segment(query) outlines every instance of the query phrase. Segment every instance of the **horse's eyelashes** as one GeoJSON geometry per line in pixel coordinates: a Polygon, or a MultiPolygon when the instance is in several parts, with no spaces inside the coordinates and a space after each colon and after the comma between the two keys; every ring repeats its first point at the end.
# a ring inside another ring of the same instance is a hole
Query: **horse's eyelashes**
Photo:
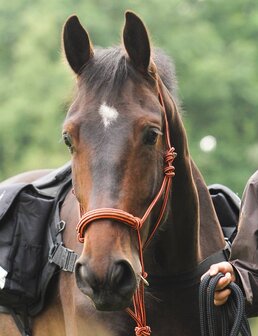
{"type": "Polygon", "coordinates": [[[63,133],[63,140],[65,144],[69,149],[72,153],[72,146],[73,148],[72,144],[72,140],[71,136],[67,133],[65,133],[67,132],[63,133]]]}
{"type": "Polygon", "coordinates": [[[159,129],[153,128],[149,128],[144,132],[143,143],[147,145],[155,145],[157,141],[158,137],[158,136],[162,134],[159,129]]]}

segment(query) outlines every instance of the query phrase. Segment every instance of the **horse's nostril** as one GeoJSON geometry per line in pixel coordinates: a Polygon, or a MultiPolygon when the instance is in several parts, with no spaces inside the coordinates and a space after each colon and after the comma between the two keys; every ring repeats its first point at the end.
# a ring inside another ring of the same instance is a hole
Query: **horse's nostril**
{"type": "Polygon", "coordinates": [[[136,278],[133,270],[130,264],[126,261],[119,261],[114,263],[111,269],[110,276],[110,284],[113,289],[120,292],[123,296],[124,295],[131,293],[135,289],[136,285],[136,278]]]}
{"type": "Polygon", "coordinates": [[[115,264],[112,268],[110,280],[111,284],[116,285],[117,285],[122,281],[124,276],[124,272],[123,267],[121,263],[117,264],[115,264]]]}
{"type": "Polygon", "coordinates": [[[87,295],[91,297],[93,293],[93,291],[96,286],[96,280],[94,276],[86,266],[87,265],[82,264],[77,262],[75,270],[75,274],[78,287],[87,295]]]}

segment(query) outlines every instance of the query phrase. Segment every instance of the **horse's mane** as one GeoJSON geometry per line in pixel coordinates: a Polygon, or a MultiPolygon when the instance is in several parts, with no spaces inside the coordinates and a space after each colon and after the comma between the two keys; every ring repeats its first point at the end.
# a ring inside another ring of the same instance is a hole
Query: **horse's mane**
{"type": "MultiPolygon", "coordinates": [[[[96,48],[94,51],[94,56],[87,64],[82,71],[81,75],[84,79],[88,87],[99,91],[104,90],[105,93],[108,90],[114,94],[114,92],[119,92],[128,77],[135,81],[140,81],[142,76],[133,66],[128,60],[126,53],[123,47],[112,47],[110,48],[96,48]]],[[[161,49],[156,48],[152,50],[152,58],[158,70],[158,72],[163,82],[174,98],[178,103],[177,83],[174,64],[171,60],[161,49]]]]}

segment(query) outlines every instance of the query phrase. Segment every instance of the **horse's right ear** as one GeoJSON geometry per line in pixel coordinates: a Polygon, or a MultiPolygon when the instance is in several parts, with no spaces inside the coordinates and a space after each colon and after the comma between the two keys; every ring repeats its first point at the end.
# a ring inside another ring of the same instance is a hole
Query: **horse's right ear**
{"type": "Polygon", "coordinates": [[[93,55],[93,51],[90,40],[88,34],[84,29],[80,23],[78,17],[74,15],[68,18],[64,26],[63,31],[63,44],[66,57],[68,62],[75,73],[79,75],[83,67],[93,55]]]}

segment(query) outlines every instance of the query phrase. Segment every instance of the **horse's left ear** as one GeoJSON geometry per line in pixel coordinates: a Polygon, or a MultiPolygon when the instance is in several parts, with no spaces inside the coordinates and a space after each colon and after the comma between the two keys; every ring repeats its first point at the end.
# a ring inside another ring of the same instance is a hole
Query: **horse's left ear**
{"type": "Polygon", "coordinates": [[[123,32],[123,39],[125,48],[131,60],[136,68],[142,72],[147,72],[150,62],[150,43],[147,31],[145,26],[141,19],[133,12],[127,11],[125,14],[125,24],[123,32]]]}
{"type": "Polygon", "coordinates": [[[73,16],[69,17],[64,26],[63,31],[63,44],[66,57],[68,62],[75,73],[79,75],[83,67],[93,55],[93,49],[88,34],[82,26],[77,16],[73,15],[73,16]]]}

